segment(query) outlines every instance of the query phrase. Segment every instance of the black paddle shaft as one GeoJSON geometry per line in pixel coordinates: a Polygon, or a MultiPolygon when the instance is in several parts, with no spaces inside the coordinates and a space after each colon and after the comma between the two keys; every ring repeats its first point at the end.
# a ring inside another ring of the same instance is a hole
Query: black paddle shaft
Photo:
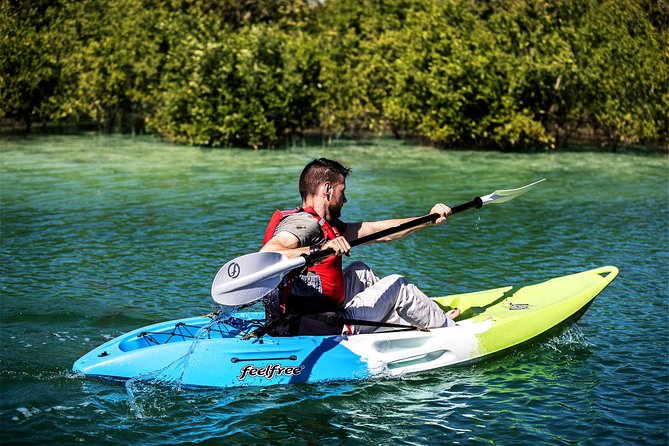
{"type": "MultiPolygon", "coordinates": [[[[439,214],[435,213],[416,218],[406,222],[356,239],[349,242],[350,246],[353,247],[374,241],[387,236],[391,235],[425,224],[432,222],[439,218],[439,214]]],[[[452,215],[472,208],[480,209],[483,205],[483,200],[479,197],[475,197],[472,201],[455,206],[451,209],[452,215]]],[[[306,264],[311,265],[335,253],[334,249],[325,249],[306,256],[306,264]]]]}

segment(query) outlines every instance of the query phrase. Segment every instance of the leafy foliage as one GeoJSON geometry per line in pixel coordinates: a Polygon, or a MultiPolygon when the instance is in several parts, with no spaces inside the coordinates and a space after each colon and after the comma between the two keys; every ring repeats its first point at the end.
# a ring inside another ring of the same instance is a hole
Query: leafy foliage
{"type": "Polygon", "coordinates": [[[94,122],[104,131],[128,128],[140,131],[144,126],[170,140],[204,145],[266,147],[282,145],[314,129],[331,136],[360,131],[391,132],[400,137],[420,138],[440,146],[556,147],[584,135],[613,147],[623,144],[668,144],[669,62],[666,0],[657,3],[646,0],[381,0],[77,0],[20,2],[0,0],[0,120],[23,123],[28,128],[36,121],[94,122]]]}

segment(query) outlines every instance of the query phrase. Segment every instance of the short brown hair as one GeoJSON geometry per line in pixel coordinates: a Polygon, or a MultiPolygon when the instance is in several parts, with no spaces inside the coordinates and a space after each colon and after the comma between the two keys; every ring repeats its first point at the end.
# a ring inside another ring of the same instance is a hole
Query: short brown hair
{"type": "Polygon", "coordinates": [[[346,178],[351,171],[351,169],[342,165],[338,162],[324,158],[313,160],[313,161],[306,165],[301,174],[299,182],[299,191],[303,200],[309,195],[316,194],[319,185],[325,182],[337,183],[341,181],[341,177],[346,178]]]}

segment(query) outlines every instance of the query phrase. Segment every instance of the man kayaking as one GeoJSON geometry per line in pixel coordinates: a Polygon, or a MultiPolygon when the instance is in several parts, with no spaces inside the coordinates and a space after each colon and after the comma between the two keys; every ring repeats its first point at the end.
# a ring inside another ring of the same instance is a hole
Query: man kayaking
{"type": "MultiPolygon", "coordinates": [[[[324,330],[318,322],[328,318],[309,319],[302,316],[315,313],[344,315],[344,319],[355,321],[346,325],[345,330],[352,334],[369,333],[378,329],[380,323],[416,326],[422,328],[434,328],[452,325],[460,312],[454,309],[446,313],[415,286],[399,275],[391,275],[379,280],[368,266],[361,262],[355,262],[342,269],[342,255],[348,255],[351,249],[349,241],[398,225],[412,218],[392,219],[372,222],[346,223],[340,220],[342,208],[347,201],[345,196],[346,178],[351,170],[338,162],[321,157],[309,163],[303,170],[299,180],[299,189],[303,206],[291,211],[276,211],[267,228],[261,251],[279,252],[290,258],[310,254],[331,248],[335,253],[302,273],[293,275],[283,282],[279,289],[264,298],[268,320],[284,317],[288,314],[295,315],[282,329],[274,330],[276,334],[340,334],[343,326],[330,323],[333,327],[324,330]]],[[[439,203],[431,209],[430,214],[439,214],[435,224],[443,223],[451,213],[449,206],[439,203]]],[[[399,239],[427,224],[376,240],[387,241],[399,239]]]]}

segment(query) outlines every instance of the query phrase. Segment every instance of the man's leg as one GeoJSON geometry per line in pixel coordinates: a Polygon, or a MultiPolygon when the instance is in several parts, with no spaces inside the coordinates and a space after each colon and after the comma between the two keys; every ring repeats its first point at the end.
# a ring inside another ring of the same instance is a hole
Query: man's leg
{"type": "Polygon", "coordinates": [[[358,294],[379,281],[379,279],[373,272],[370,267],[364,263],[359,261],[355,261],[343,269],[345,284],[346,305],[358,294]]]}
{"type": "MultiPolygon", "coordinates": [[[[358,294],[346,304],[346,313],[349,318],[371,321],[403,324],[429,328],[436,328],[454,324],[437,304],[401,275],[389,275],[358,294]]],[[[351,327],[354,334],[369,333],[374,331],[379,327],[358,325],[351,327]]]]}

